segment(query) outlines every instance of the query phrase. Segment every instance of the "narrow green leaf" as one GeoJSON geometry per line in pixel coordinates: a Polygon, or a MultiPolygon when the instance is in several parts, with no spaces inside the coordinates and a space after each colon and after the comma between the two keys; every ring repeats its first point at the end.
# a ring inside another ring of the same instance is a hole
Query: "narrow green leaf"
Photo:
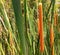
{"type": "Polygon", "coordinates": [[[18,32],[20,40],[20,44],[21,50],[23,55],[27,55],[26,48],[26,44],[25,33],[25,29],[24,31],[25,27],[25,23],[24,25],[25,21],[24,18],[22,16],[22,11],[21,4],[21,0],[12,0],[12,3],[15,15],[16,24],[18,29],[18,32]]]}

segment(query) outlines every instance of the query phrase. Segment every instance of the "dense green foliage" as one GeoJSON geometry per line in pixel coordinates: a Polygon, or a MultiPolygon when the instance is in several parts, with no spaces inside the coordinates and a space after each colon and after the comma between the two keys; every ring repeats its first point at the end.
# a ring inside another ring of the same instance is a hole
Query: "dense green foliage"
{"type": "Polygon", "coordinates": [[[47,55],[51,55],[50,40],[50,33],[49,29],[50,29],[49,23],[51,23],[53,25],[54,31],[54,42],[53,47],[54,45],[54,51],[55,55],[60,55],[60,1],[58,0],[0,0],[0,55],[47,55]],[[45,45],[44,47],[45,49],[43,54],[40,52],[40,46],[39,42],[38,27],[37,23],[38,15],[38,4],[41,2],[43,5],[43,16],[44,28],[43,26],[44,30],[44,44],[45,42],[44,46],[45,45]],[[57,18],[58,18],[57,22],[57,26],[54,26],[54,18],[55,16],[53,15],[57,14],[57,18]]]}

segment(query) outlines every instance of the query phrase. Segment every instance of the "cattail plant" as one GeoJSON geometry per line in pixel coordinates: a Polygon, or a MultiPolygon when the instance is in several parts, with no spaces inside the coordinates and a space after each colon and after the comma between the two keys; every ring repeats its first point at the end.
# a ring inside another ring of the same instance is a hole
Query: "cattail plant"
{"type": "MultiPolygon", "coordinates": [[[[59,13],[56,13],[59,12],[60,12],[58,9],[58,11],[56,10],[55,7],[56,9],[55,4],[55,0],[8,0],[10,1],[6,0],[0,0],[0,55],[59,55],[60,53],[60,43],[59,45],[60,41],[59,42],[60,38],[60,32],[58,32],[59,24],[60,26],[59,22],[59,18],[60,18],[58,14],[59,13]],[[53,11],[57,11],[56,12],[53,11]],[[38,24],[38,28],[37,26],[38,24]]],[[[60,10],[60,7],[59,8],[60,10]]]]}
{"type": "Polygon", "coordinates": [[[43,12],[42,7],[42,3],[39,3],[38,8],[38,13],[39,21],[40,25],[39,23],[40,27],[39,29],[41,30],[39,31],[40,37],[40,51],[43,52],[44,52],[44,36],[43,31],[44,33],[43,28],[43,12]]]}
{"type": "Polygon", "coordinates": [[[54,46],[52,49],[52,54],[50,55],[54,55],[54,46]]]}
{"type": "Polygon", "coordinates": [[[50,43],[51,49],[54,43],[54,36],[53,25],[51,23],[50,30],[50,43]]]}

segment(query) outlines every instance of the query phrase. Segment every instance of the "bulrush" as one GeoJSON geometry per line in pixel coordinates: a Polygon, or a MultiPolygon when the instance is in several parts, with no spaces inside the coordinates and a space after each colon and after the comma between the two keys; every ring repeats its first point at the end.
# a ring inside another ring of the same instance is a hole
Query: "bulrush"
{"type": "Polygon", "coordinates": [[[42,3],[39,3],[38,8],[38,12],[39,24],[40,28],[38,29],[41,29],[37,31],[39,31],[40,41],[40,51],[43,52],[44,52],[44,39],[43,28],[43,14],[42,3]]]}
{"type": "Polygon", "coordinates": [[[51,24],[50,29],[50,43],[51,49],[54,43],[54,33],[53,28],[53,24],[51,24]]]}

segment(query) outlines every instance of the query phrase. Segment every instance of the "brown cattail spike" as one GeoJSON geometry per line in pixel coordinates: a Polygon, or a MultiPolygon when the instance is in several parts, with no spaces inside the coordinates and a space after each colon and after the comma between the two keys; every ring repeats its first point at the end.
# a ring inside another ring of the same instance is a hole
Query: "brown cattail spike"
{"type": "Polygon", "coordinates": [[[38,15],[39,19],[40,29],[39,33],[40,35],[40,51],[43,52],[44,52],[44,39],[43,28],[43,14],[42,3],[39,3],[38,8],[38,15]]]}

